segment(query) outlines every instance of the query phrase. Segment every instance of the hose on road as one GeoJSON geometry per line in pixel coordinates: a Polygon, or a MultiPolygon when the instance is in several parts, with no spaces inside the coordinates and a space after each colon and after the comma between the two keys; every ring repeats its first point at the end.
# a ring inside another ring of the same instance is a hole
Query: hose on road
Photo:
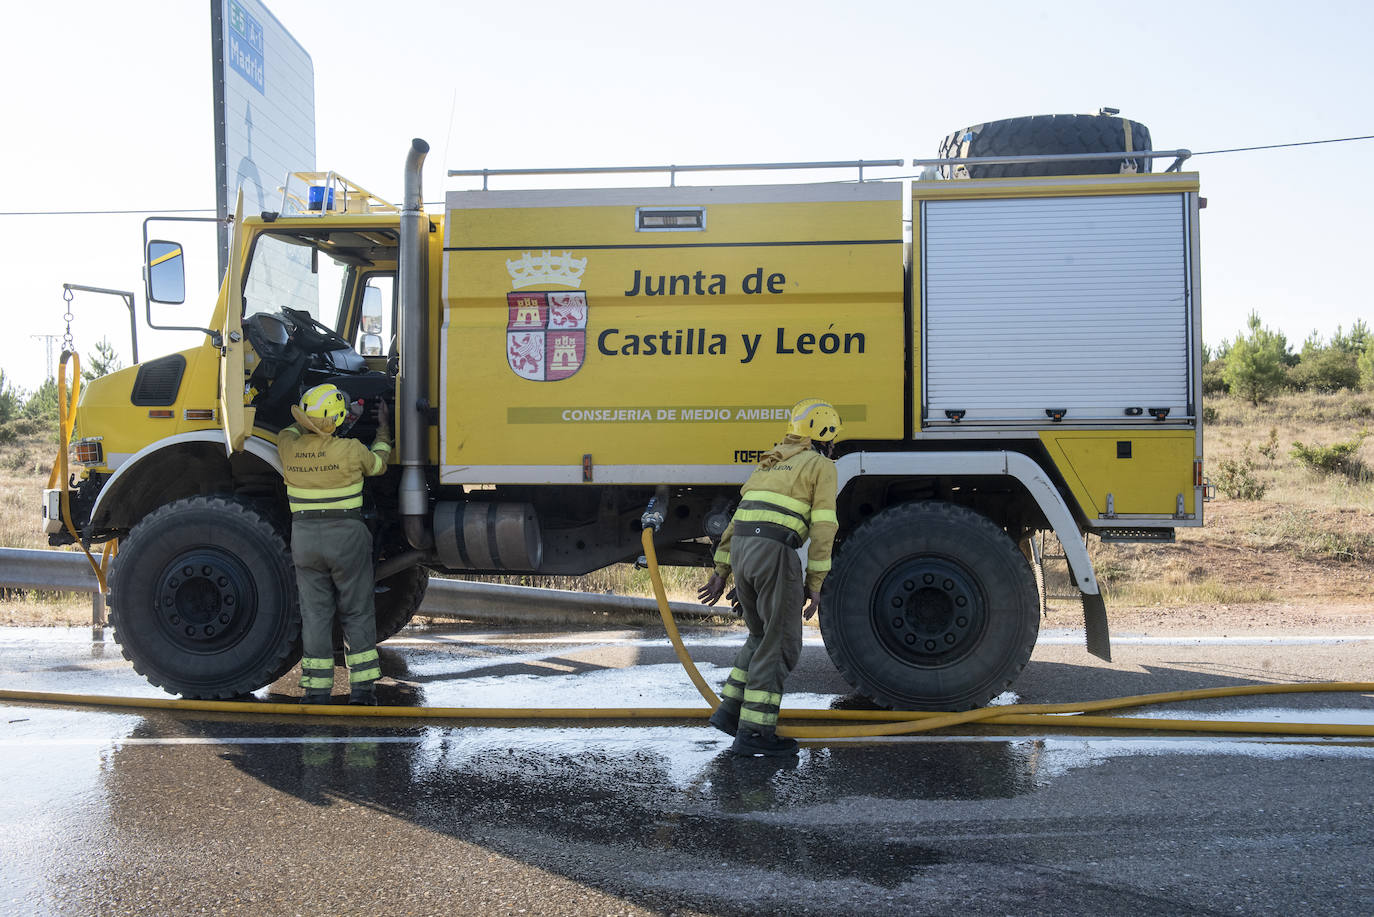
{"type": "MultiPolygon", "coordinates": [[[[1082,727],[1285,735],[1374,737],[1374,725],[1283,723],[1086,716],[1093,712],[1212,698],[1295,693],[1331,692],[1374,693],[1374,683],[1362,682],[1317,683],[1256,685],[1159,693],[1087,702],[1001,705],[954,713],[898,711],[783,710],[780,719],[885,720],[889,722],[847,726],[817,726],[779,725],[778,734],[800,739],[856,738],[907,735],[974,723],[1028,725],[1053,728],[1082,727]]],[[[651,527],[643,530],[642,543],[660,614],[677,656],[710,709],[702,715],[712,713],[721,701],[701,675],[683,644],[672,617],[655,555],[651,527]]]]}
{"type": "MultiPolygon", "coordinates": [[[[1092,715],[1107,711],[1214,698],[1327,692],[1374,693],[1374,682],[1321,682],[1317,683],[1263,684],[1148,694],[1085,702],[992,706],[959,713],[875,710],[782,709],[779,734],[805,740],[839,739],[910,735],[971,724],[1031,726],[1043,729],[1116,729],[1279,736],[1374,738],[1374,725],[1235,721],[1092,715]],[[831,725],[796,725],[809,722],[831,725]]],[[[524,720],[673,721],[706,719],[721,702],[689,655],[670,611],[652,542],[652,529],[645,528],[642,540],[653,588],[665,629],[679,661],[705,701],[705,707],[498,708],[310,705],[252,701],[212,701],[165,698],[139,698],[6,690],[0,690],[0,703],[40,703],[283,716],[376,717],[415,720],[524,720]]]]}

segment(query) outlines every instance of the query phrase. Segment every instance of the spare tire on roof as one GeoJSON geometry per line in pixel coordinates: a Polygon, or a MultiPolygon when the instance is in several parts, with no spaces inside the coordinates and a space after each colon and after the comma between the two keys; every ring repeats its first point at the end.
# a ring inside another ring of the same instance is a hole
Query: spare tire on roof
{"type": "MultiPolygon", "coordinates": [[[[1081,115],[1065,114],[1031,116],[993,121],[968,127],[948,135],[941,143],[939,156],[946,159],[979,157],[1081,153],[1151,151],[1149,128],[1140,123],[1112,115],[1081,115]]],[[[947,178],[983,178],[1091,174],[1150,171],[1151,160],[1142,158],[942,166],[941,175],[947,178]]]]}

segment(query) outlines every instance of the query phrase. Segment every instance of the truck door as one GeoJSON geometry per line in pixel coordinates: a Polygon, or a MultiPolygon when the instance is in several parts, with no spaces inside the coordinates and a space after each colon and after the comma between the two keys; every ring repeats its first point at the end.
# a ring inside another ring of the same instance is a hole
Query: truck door
{"type": "Polygon", "coordinates": [[[244,362],[242,320],[243,303],[242,287],[245,235],[242,228],[243,197],[241,189],[236,203],[229,250],[230,256],[225,281],[226,305],[222,327],[218,329],[222,340],[220,362],[219,405],[227,455],[242,451],[248,430],[252,425],[255,409],[244,407],[244,362]]]}

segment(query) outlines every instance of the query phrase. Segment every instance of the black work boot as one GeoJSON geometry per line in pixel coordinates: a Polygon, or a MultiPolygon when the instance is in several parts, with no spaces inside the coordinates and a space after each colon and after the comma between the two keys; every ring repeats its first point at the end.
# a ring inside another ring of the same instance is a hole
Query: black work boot
{"type": "Polygon", "coordinates": [[[730,750],[732,754],[744,757],[764,756],[769,757],[790,757],[797,754],[798,745],[795,739],[777,736],[774,728],[745,726],[740,728],[730,750]]]}
{"type": "Polygon", "coordinates": [[[374,706],[378,705],[377,697],[374,685],[370,684],[354,686],[351,690],[348,703],[351,705],[374,706]]]}
{"type": "Polygon", "coordinates": [[[303,705],[329,705],[332,701],[330,692],[312,691],[308,691],[300,698],[299,703],[303,705]]]}
{"type": "Polygon", "coordinates": [[[739,725],[739,710],[727,710],[726,706],[722,703],[712,714],[708,721],[711,726],[731,736],[736,736],[739,725]]]}

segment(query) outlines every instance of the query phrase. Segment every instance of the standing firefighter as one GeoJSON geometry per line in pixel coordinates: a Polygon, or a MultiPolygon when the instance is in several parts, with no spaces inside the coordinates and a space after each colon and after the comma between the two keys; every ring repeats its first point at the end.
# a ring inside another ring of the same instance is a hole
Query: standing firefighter
{"type": "Polygon", "coordinates": [[[750,633],[722,689],[722,702],[710,719],[712,725],[736,737],[731,751],[739,755],[789,756],[796,753],[797,741],[775,735],[784,680],[800,658],[802,617],[809,620],[819,609],[819,592],[829,567],[836,528],[836,471],[830,457],[842,424],[835,407],[818,399],[807,399],[792,407],[786,436],[764,458],[742,488],[740,502],[715,555],[716,571],[698,594],[702,602],[713,605],[720,598],[733,569],[736,594],[750,633]],[[810,546],[804,579],[797,551],[809,536],[810,546]]]}
{"type": "Polygon", "coordinates": [[[357,440],[337,438],[353,420],[343,393],[331,384],[313,386],[290,411],[298,423],[281,431],[278,444],[292,517],[291,547],[300,597],[303,649],[301,687],[306,690],[301,703],[329,703],[334,674],[333,621],[336,605],[345,638],[345,660],[350,672],[350,704],[376,705],[375,682],[380,676],[376,637],[371,537],[362,517],[363,477],[380,475],[386,468],[391,446],[386,404],[379,402],[377,435],[370,449],[357,440]]]}

